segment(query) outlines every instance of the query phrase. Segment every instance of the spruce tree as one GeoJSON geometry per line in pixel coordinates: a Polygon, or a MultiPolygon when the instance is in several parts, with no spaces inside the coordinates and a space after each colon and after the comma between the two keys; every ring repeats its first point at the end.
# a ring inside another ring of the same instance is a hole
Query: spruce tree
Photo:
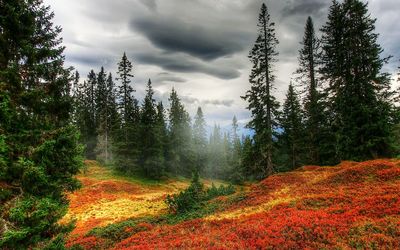
{"type": "Polygon", "coordinates": [[[98,98],[97,106],[98,126],[97,130],[98,132],[98,137],[96,151],[96,158],[101,161],[107,164],[112,161],[112,156],[111,147],[113,139],[114,134],[116,130],[119,126],[119,116],[117,111],[116,94],[116,90],[111,73],[106,77],[103,67],[98,75],[98,90],[97,88],[98,98]]]}
{"type": "Polygon", "coordinates": [[[309,164],[320,164],[320,156],[323,133],[323,120],[324,122],[323,113],[324,111],[321,98],[322,97],[318,90],[319,85],[317,81],[318,65],[318,59],[320,54],[319,47],[319,42],[316,37],[313,22],[311,17],[308,17],[306,23],[303,40],[301,43],[302,47],[299,52],[299,67],[296,72],[299,76],[298,79],[305,93],[304,104],[305,128],[306,144],[304,145],[307,149],[308,155],[306,163],[309,164]]]}
{"type": "Polygon", "coordinates": [[[196,156],[195,163],[196,168],[198,172],[202,172],[204,169],[206,164],[207,154],[207,137],[206,124],[203,113],[201,107],[198,107],[196,114],[194,118],[193,131],[193,140],[195,156],[196,156]]]}
{"type": "Polygon", "coordinates": [[[381,58],[382,49],[377,41],[378,34],[374,33],[376,19],[371,18],[366,4],[358,0],[346,0],[340,4],[334,0],[328,16],[328,21],[322,29],[322,45],[323,51],[321,72],[329,85],[325,92],[331,104],[329,113],[334,114],[332,118],[332,129],[335,133],[335,139],[336,156],[338,160],[346,159],[363,160],[388,155],[389,151],[390,125],[389,121],[391,105],[388,100],[390,96],[390,82],[386,74],[381,73],[383,65],[387,62],[387,58],[381,58]]]}
{"type": "Polygon", "coordinates": [[[277,61],[277,55],[276,46],[278,43],[275,33],[274,23],[271,20],[266,5],[262,4],[258,20],[258,37],[249,55],[250,60],[253,65],[249,79],[251,85],[251,89],[247,91],[243,98],[249,102],[248,108],[251,112],[252,118],[248,125],[250,128],[254,129],[255,133],[254,137],[257,160],[255,162],[259,178],[267,176],[274,172],[273,156],[274,150],[274,136],[276,124],[276,113],[278,108],[278,104],[271,92],[273,89],[273,84],[275,77],[273,73],[273,63],[277,61]]]}
{"type": "Polygon", "coordinates": [[[81,141],[85,146],[85,157],[88,159],[96,159],[96,154],[95,150],[97,142],[97,125],[98,127],[97,118],[96,102],[97,86],[97,78],[94,70],[91,70],[87,77],[87,81],[84,81],[83,87],[82,104],[81,124],[80,128],[81,136],[81,141]]]}
{"type": "Polygon", "coordinates": [[[116,133],[116,138],[113,145],[115,157],[115,162],[117,169],[124,171],[135,171],[138,157],[138,138],[139,126],[138,126],[140,118],[138,100],[132,95],[135,91],[131,85],[131,79],[134,75],[132,73],[133,65],[128,59],[125,52],[118,64],[117,79],[119,83],[117,95],[118,102],[118,108],[121,122],[120,127],[116,133]]]}
{"type": "Polygon", "coordinates": [[[168,156],[168,135],[166,119],[165,114],[165,110],[162,102],[160,100],[157,105],[156,110],[157,108],[157,113],[156,124],[158,132],[156,133],[158,134],[161,141],[161,145],[162,147],[164,164],[163,169],[166,170],[166,160],[168,156]]]}
{"type": "Polygon", "coordinates": [[[143,170],[144,174],[149,177],[156,178],[160,178],[164,170],[164,154],[162,144],[161,132],[158,126],[157,122],[157,113],[155,101],[153,97],[154,93],[152,87],[150,78],[147,84],[146,94],[141,111],[140,128],[140,134],[141,138],[140,143],[140,166],[143,170]]]}
{"type": "Polygon", "coordinates": [[[234,116],[232,120],[232,131],[231,135],[232,147],[232,154],[230,163],[231,167],[231,171],[230,178],[234,183],[242,183],[244,180],[244,175],[241,163],[242,145],[239,137],[238,130],[239,129],[238,122],[236,116],[234,116]]]}
{"type": "Polygon", "coordinates": [[[189,115],[185,109],[177,93],[173,87],[169,99],[170,103],[169,114],[169,136],[168,159],[168,167],[170,171],[176,174],[180,173],[187,176],[191,176],[192,172],[194,171],[193,160],[194,159],[191,139],[192,135],[190,123],[190,119],[189,115]]]}
{"type": "Polygon", "coordinates": [[[300,102],[297,93],[296,93],[292,84],[290,84],[286,95],[286,99],[283,106],[283,111],[281,119],[281,124],[283,132],[280,136],[282,147],[283,145],[283,152],[289,157],[285,165],[287,169],[284,170],[292,170],[298,167],[303,163],[304,153],[304,131],[302,117],[302,112],[300,102]]]}
{"type": "Polygon", "coordinates": [[[2,187],[0,193],[0,249],[63,249],[63,235],[67,234],[71,227],[56,223],[66,214],[68,203],[63,192],[75,190],[80,185],[74,177],[82,165],[82,149],[79,143],[77,130],[71,125],[72,99],[70,95],[73,78],[71,69],[64,67],[64,48],[61,44],[62,40],[59,36],[61,29],[52,23],[53,13],[40,1],[2,1],[0,11],[0,161],[0,182],[2,187]]]}

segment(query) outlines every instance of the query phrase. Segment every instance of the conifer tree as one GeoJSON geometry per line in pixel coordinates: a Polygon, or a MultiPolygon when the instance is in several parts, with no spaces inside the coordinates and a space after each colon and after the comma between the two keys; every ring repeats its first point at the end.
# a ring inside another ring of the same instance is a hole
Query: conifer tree
{"type": "Polygon", "coordinates": [[[388,90],[391,86],[387,74],[381,74],[382,66],[387,62],[387,58],[381,58],[382,49],[377,41],[378,35],[374,32],[376,19],[371,18],[368,12],[367,4],[357,0],[346,0],[340,4],[334,0],[328,16],[328,21],[322,29],[322,45],[323,51],[321,72],[329,85],[326,91],[331,104],[330,113],[335,115],[332,118],[332,129],[336,137],[335,144],[337,160],[345,159],[362,160],[387,155],[389,151],[390,124],[389,119],[391,105],[388,101],[390,94],[388,90]]]}
{"type": "Polygon", "coordinates": [[[182,104],[174,88],[173,88],[170,95],[169,102],[170,100],[169,117],[169,136],[168,159],[168,167],[170,171],[176,174],[180,173],[190,177],[193,171],[193,156],[194,152],[193,152],[191,139],[192,135],[190,123],[190,119],[189,115],[182,104]]]}
{"type": "Polygon", "coordinates": [[[118,87],[117,98],[121,124],[120,127],[116,133],[116,138],[113,145],[115,156],[115,162],[117,169],[124,171],[134,171],[136,167],[138,155],[138,136],[139,126],[138,126],[140,118],[138,100],[132,95],[135,91],[131,85],[131,79],[134,75],[132,73],[133,65],[128,59],[125,52],[118,64],[117,79],[120,83],[118,87]]]}
{"type": "Polygon", "coordinates": [[[322,104],[321,95],[318,90],[318,84],[317,80],[319,51],[319,42],[315,34],[313,22],[311,17],[308,17],[306,23],[304,35],[302,43],[301,42],[302,47],[299,52],[299,67],[296,72],[299,76],[299,79],[305,93],[304,104],[305,126],[306,145],[304,145],[307,149],[308,155],[306,163],[311,164],[320,164],[320,155],[322,139],[323,121],[324,121],[323,114],[324,110],[322,104]]]}
{"type": "Polygon", "coordinates": [[[98,75],[98,100],[97,104],[98,120],[98,141],[96,149],[97,159],[107,164],[111,162],[112,158],[111,146],[112,144],[114,133],[119,125],[119,116],[117,111],[116,96],[115,88],[113,80],[111,73],[109,73],[107,79],[103,67],[98,75]]]}
{"type": "Polygon", "coordinates": [[[283,152],[285,152],[288,157],[288,160],[285,165],[287,166],[290,171],[300,166],[303,162],[304,135],[304,131],[302,117],[302,112],[300,102],[297,93],[296,93],[292,84],[290,84],[286,95],[286,99],[283,106],[283,113],[281,119],[281,124],[283,131],[282,135],[279,135],[283,145],[283,152]]]}
{"type": "Polygon", "coordinates": [[[238,127],[238,122],[236,116],[234,116],[232,120],[232,131],[231,135],[232,147],[232,155],[230,163],[232,169],[230,179],[235,183],[242,183],[244,180],[244,175],[241,162],[242,147],[238,132],[239,126],[238,127]]]}
{"type": "Polygon", "coordinates": [[[250,60],[253,65],[249,80],[251,85],[251,89],[247,91],[243,98],[249,102],[248,108],[251,112],[252,118],[248,125],[250,128],[254,129],[255,133],[254,137],[257,160],[255,162],[259,178],[267,176],[274,172],[273,156],[274,150],[274,129],[276,125],[276,115],[278,104],[271,92],[273,89],[273,84],[275,77],[273,73],[273,64],[276,60],[277,53],[276,48],[278,41],[275,35],[275,31],[274,24],[271,20],[266,5],[262,4],[258,20],[258,37],[249,55],[250,60]]]}
{"type": "Polygon", "coordinates": [[[0,249],[63,249],[63,236],[73,227],[57,224],[65,214],[69,205],[64,192],[74,190],[79,187],[79,183],[73,176],[77,174],[82,164],[82,149],[79,143],[77,130],[71,125],[72,101],[70,94],[73,77],[70,69],[64,67],[64,48],[61,44],[62,40],[59,36],[61,29],[52,23],[53,13],[41,2],[43,1],[2,1],[0,11],[0,159],[0,181],[2,185],[0,192],[0,249]]]}
{"type": "Polygon", "coordinates": [[[158,118],[155,101],[153,97],[154,93],[153,88],[152,90],[151,80],[149,79],[147,86],[146,94],[141,111],[140,130],[141,139],[140,142],[140,165],[143,169],[145,175],[149,177],[155,178],[159,178],[162,174],[164,170],[164,154],[162,146],[162,140],[160,132],[161,132],[158,126],[159,125],[157,119],[158,118]]]}
{"type": "Polygon", "coordinates": [[[163,169],[166,170],[166,160],[168,156],[168,134],[164,107],[162,102],[160,100],[157,105],[156,110],[157,108],[157,113],[156,124],[158,132],[157,132],[161,141],[161,145],[162,147],[164,164],[163,169]]]}
{"type": "Polygon", "coordinates": [[[201,107],[198,107],[196,114],[194,118],[193,131],[193,140],[195,156],[196,156],[195,163],[198,172],[200,172],[204,170],[206,164],[207,152],[207,137],[206,124],[203,113],[201,107]]]}

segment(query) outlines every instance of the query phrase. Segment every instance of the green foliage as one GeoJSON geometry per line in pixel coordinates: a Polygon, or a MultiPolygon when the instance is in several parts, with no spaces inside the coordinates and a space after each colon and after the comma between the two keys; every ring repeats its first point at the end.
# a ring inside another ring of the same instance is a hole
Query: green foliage
{"type": "MultiPolygon", "coordinates": [[[[163,174],[165,169],[164,160],[164,142],[163,138],[164,126],[163,114],[158,115],[156,104],[153,98],[154,92],[151,85],[151,81],[149,78],[145,99],[141,110],[140,121],[140,133],[141,137],[139,151],[140,151],[139,164],[140,167],[146,176],[154,178],[160,178],[163,174]]],[[[159,111],[163,113],[163,110],[159,111]]]]}
{"type": "Polygon", "coordinates": [[[303,161],[304,164],[321,164],[320,156],[323,154],[321,144],[323,144],[324,136],[324,130],[326,126],[324,117],[325,113],[321,94],[318,89],[322,86],[319,81],[319,76],[318,72],[320,66],[319,62],[320,54],[320,43],[315,33],[313,21],[311,17],[308,17],[306,22],[303,39],[301,43],[302,47],[299,51],[299,66],[296,72],[298,76],[297,80],[300,84],[305,94],[303,102],[304,104],[304,112],[303,116],[304,124],[304,143],[303,148],[307,151],[303,161]]]}
{"type": "Polygon", "coordinates": [[[283,107],[283,111],[280,119],[280,123],[282,127],[283,131],[279,137],[281,146],[281,154],[287,155],[287,160],[282,163],[286,169],[292,170],[300,166],[304,161],[304,143],[305,145],[304,136],[304,125],[302,115],[302,111],[299,100],[298,96],[292,84],[290,84],[283,107]]]}
{"type": "Polygon", "coordinates": [[[198,172],[194,172],[192,180],[190,186],[186,189],[182,191],[178,194],[171,195],[167,195],[166,199],[165,201],[171,212],[179,214],[184,213],[197,208],[201,207],[201,203],[205,200],[205,193],[203,184],[200,182],[198,172]]]}
{"type": "Polygon", "coordinates": [[[333,156],[338,160],[362,160],[385,156],[390,153],[389,142],[391,134],[390,111],[392,107],[391,103],[390,80],[387,74],[380,72],[389,58],[381,58],[382,49],[378,42],[378,34],[374,33],[376,20],[372,18],[368,12],[368,4],[358,0],[346,0],[341,3],[334,1],[329,11],[327,23],[322,27],[322,64],[321,71],[329,86],[325,90],[329,112],[332,116],[328,117],[330,126],[334,139],[330,141],[335,151],[333,156]]]}
{"type": "Polygon", "coordinates": [[[168,170],[172,173],[178,174],[179,173],[185,176],[190,176],[190,175],[194,169],[194,153],[192,145],[192,134],[190,122],[190,117],[183,105],[175,89],[172,89],[169,99],[170,103],[170,107],[168,111],[169,125],[169,131],[168,135],[169,139],[167,159],[168,170]]]}
{"type": "Polygon", "coordinates": [[[212,186],[206,190],[206,194],[205,199],[207,200],[212,199],[219,196],[226,196],[235,193],[235,188],[232,184],[226,185],[221,185],[218,187],[215,186],[213,182],[212,185],[212,186]]]}
{"type": "Polygon", "coordinates": [[[57,221],[65,215],[68,203],[63,192],[75,190],[80,185],[74,177],[82,166],[82,148],[78,142],[78,134],[76,128],[71,125],[72,99],[70,95],[71,69],[63,67],[64,59],[62,41],[58,36],[61,31],[60,27],[54,27],[51,21],[54,15],[40,0],[31,1],[6,1],[1,3],[0,14],[0,126],[0,176],[2,203],[0,214],[0,249],[31,249],[36,247],[42,249],[62,249],[64,234],[73,229],[71,225],[58,225],[57,221]]]}
{"type": "Polygon", "coordinates": [[[198,173],[194,172],[192,180],[190,186],[186,189],[177,194],[167,196],[165,201],[170,211],[174,214],[184,214],[188,213],[192,215],[192,211],[201,209],[206,206],[205,202],[216,197],[221,196],[229,195],[235,193],[235,187],[232,185],[225,186],[221,185],[217,188],[213,183],[211,188],[205,189],[202,183],[200,182],[198,173]]]}
{"type": "Polygon", "coordinates": [[[255,174],[263,178],[274,172],[273,154],[275,150],[275,145],[274,140],[277,123],[276,119],[277,111],[279,105],[271,92],[273,89],[273,84],[275,77],[273,73],[273,63],[276,62],[278,53],[276,50],[276,46],[278,43],[275,33],[274,22],[271,21],[267,7],[263,2],[258,19],[258,35],[255,43],[249,54],[250,60],[253,66],[249,78],[251,87],[242,98],[249,102],[248,108],[251,112],[251,120],[247,126],[255,131],[254,139],[255,147],[253,148],[257,157],[254,162],[255,174]]]}
{"type": "Polygon", "coordinates": [[[147,228],[141,223],[148,223],[152,220],[149,218],[140,218],[138,219],[132,219],[112,224],[108,225],[104,227],[95,228],[88,232],[86,236],[94,236],[105,239],[108,239],[114,242],[119,242],[123,240],[136,233],[147,230],[147,228]]]}

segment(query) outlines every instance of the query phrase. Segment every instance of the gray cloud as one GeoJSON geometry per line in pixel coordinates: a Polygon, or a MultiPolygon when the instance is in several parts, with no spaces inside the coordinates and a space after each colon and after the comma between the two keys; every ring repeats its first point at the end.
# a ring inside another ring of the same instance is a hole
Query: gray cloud
{"type": "MultiPolygon", "coordinates": [[[[249,88],[248,77],[251,66],[247,56],[256,38],[258,16],[262,1],[266,3],[272,19],[276,24],[276,35],[280,42],[276,49],[279,53],[278,62],[274,64],[274,73],[276,77],[274,94],[280,102],[284,99],[288,84],[298,64],[297,58],[307,16],[312,16],[317,34],[325,21],[331,0],[249,0],[167,0],[90,0],[80,1],[58,0],[44,0],[55,12],[54,23],[64,28],[62,34],[66,47],[66,65],[73,66],[84,76],[92,68],[98,71],[102,65],[115,76],[116,66],[125,50],[134,65],[134,76],[133,82],[138,99],[143,97],[146,82],[149,77],[153,80],[157,96],[167,104],[170,89],[174,86],[183,98],[190,114],[194,115],[198,105],[204,105],[203,110],[209,123],[215,122],[229,125],[234,114],[244,123],[249,119],[250,114],[245,108],[248,104],[239,97],[249,88]]],[[[394,74],[400,64],[399,29],[395,28],[400,21],[399,13],[400,9],[399,0],[369,0],[369,11],[372,18],[377,18],[376,33],[380,34],[378,40],[384,50],[383,56],[394,56],[383,70],[394,74]]]]}
{"type": "Polygon", "coordinates": [[[235,101],[231,99],[229,100],[204,100],[203,102],[204,104],[219,105],[230,107],[234,102],[235,101]]]}
{"type": "Polygon", "coordinates": [[[330,4],[330,1],[324,0],[294,0],[287,2],[286,6],[282,9],[282,17],[286,17],[296,15],[306,16],[307,15],[312,16],[319,17],[325,12],[327,8],[330,4]]]}
{"type": "Polygon", "coordinates": [[[188,23],[181,20],[170,18],[143,18],[131,21],[131,27],[136,29],[144,35],[156,46],[169,52],[183,52],[202,59],[205,60],[213,60],[217,58],[230,55],[243,50],[248,42],[248,34],[240,32],[228,31],[217,28],[205,28],[201,26],[188,23]]]}
{"type": "Polygon", "coordinates": [[[232,79],[236,78],[240,76],[240,72],[238,70],[222,65],[215,67],[214,66],[191,58],[181,54],[177,55],[165,54],[136,54],[135,58],[136,58],[138,62],[149,64],[157,65],[163,69],[178,72],[193,73],[197,72],[207,74],[223,79],[232,79]]]}
{"type": "Polygon", "coordinates": [[[163,72],[156,75],[155,80],[157,82],[163,83],[167,82],[171,82],[180,83],[187,82],[187,80],[182,77],[179,77],[175,75],[171,74],[167,72],[163,72]]]}
{"type": "Polygon", "coordinates": [[[230,99],[201,99],[190,96],[183,95],[179,98],[186,104],[195,104],[201,106],[211,105],[212,106],[219,106],[230,107],[234,104],[234,100],[230,99]]]}

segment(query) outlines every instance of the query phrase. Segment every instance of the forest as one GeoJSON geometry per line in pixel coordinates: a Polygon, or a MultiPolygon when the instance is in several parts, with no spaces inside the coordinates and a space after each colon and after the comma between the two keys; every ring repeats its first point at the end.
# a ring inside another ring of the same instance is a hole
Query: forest
{"type": "MultiPolygon", "coordinates": [[[[152,80],[148,79],[147,83],[135,81],[136,60],[122,50],[116,73],[103,67],[80,73],[71,67],[66,67],[61,28],[53,23],[54,13],[40,0],[0,0],[0,228],[0,249],[66,249],[65,243],[69,232],[74,229],[74,222],[58,224],[68,211],[69,203],[66,194],[78,190],[83,185],[75,176],[88,170],[84,161],[96,161],[122,176],[162,182],[174,178],[193,178],[190,186],[178,195],[167,196],[166,203],[176,213],[189,211],[188,207],[205,203],[217,196],[230,195],[235,192],[232,185],[245,186],[249,183],[265,183],[280,176],[275,174],[292,172],[303,166],[333,166],[345,161],[360,162],[370,160],[395,158],[400,155],[400,90],[394,86],[400,81],[400,67],[396,76],[383,71],[391,57],[382,57],[383,52],[375,28],[376,19],[369,14],[368,4],[358,0],[331,1],[326,23],[316,31],[311,15],[305,20],[303,37],[298,41],[302,46],[298,53],[298,66],[292,81],[288,85],[285,99],[279,103],[275,95],[276,73],[275,65],[279,58],[279,41],[274,27],[280,25],[272,20],[267,4],[262,4],[257,18],[257,36],[248,55],[252,67],[249,77],[250,88],[240,96],[248,105],[250,120],[246,126],[252,133],[241,133],[237,117],[233,113],[229,132],[214,124],[210,132],[201,106],[191,117],[177,91],[172,86],[167,103],[155,99],[152,80]],[[198,178],[221,180],[230,185],[204,189],[198,178]],[[146,85],[145,97],[140,100],[136,97],[136,87],[146,85]]],[[[274,245],[270,241],[261,246],[274,245]]]]}

